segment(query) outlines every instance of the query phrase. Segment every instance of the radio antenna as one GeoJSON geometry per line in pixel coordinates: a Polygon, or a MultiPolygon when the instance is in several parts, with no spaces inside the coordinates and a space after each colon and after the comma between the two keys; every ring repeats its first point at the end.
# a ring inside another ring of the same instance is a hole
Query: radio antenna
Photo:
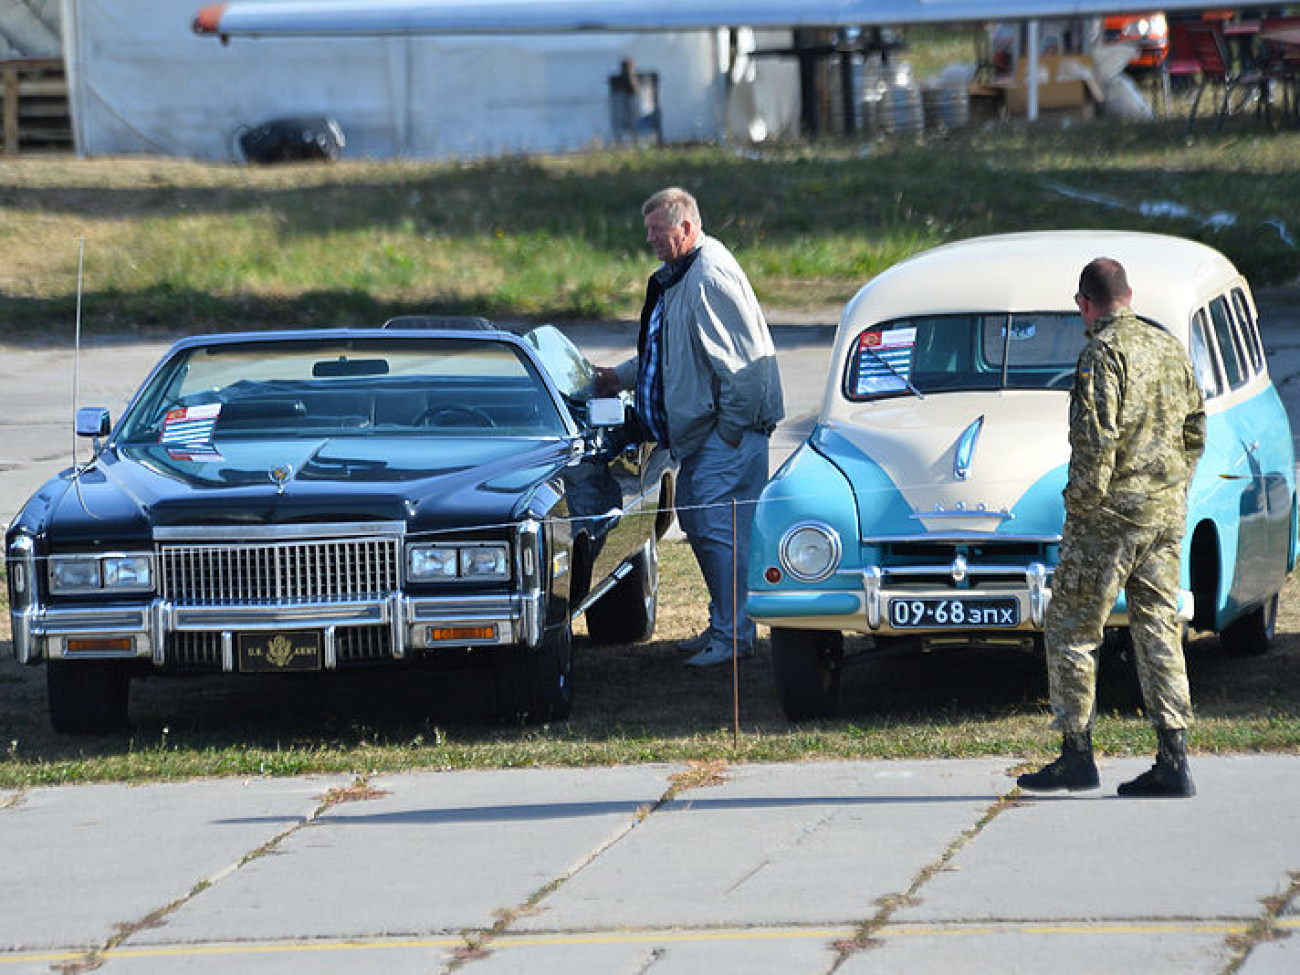
{"type": "Polygon", "coordinates": [[[85,240],[84,235],[78,238],[79,248],[75,316],[73,381],[72,392],[73,419],[72,454],[72,468],[77,469],[77,447],[76,416],[79,404],[79,367],[82,313],[82,300],[85,240]]]}

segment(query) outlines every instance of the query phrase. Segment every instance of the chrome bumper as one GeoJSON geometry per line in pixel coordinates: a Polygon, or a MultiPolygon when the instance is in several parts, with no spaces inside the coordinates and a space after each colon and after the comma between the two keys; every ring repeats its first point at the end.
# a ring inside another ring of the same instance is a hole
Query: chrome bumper
{"type": "Polygon", "coordinates": [[[14,654],[21,664],[44,659],[149,658],[158,667],[166,666],[166,637],[172,633],[220,633],[223,641],[223,668],[234,670],[233,639],[238,632],[296,629],[322,630],[324,637],[324,663],[328,669],[337,665],[333,639],[338,628],[391,625],[394,658],[404,658],[410,648],[436,649],[440,646],[538,645],[544,624],[542,593],[523,595],[412,597],[398,595],[372,600],[338,600],[269,605],[206,606],[178,605],[159,598],[145,603],[89,607],[55,608],[33,604],[11,610],[14,654]],[[443,643],[432,640],[431,629],[435,627],[492,627],[493,637],[443,643]],[[130,640],[130,651],[68,651],[68,640],[89,639],[130,640]]]}

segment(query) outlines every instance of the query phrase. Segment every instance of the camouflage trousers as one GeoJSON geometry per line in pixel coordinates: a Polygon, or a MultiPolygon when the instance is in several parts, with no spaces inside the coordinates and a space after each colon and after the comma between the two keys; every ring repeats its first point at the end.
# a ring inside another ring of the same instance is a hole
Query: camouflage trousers
{"type": "Polygon", "coordinates": [[[1182,529],[1143,527],[1069,519],[1065,528],[1045,622],[1047,665],[1054,727],[1064,732],[1080,732],[1090,727],[1095,708],[1096,660],[1094,653],[1103,639],[1104,624],[1121,589],[1126,591],[1131,634],[1146,711],[1153,724],[1160,729],[1185,729],[1193,716],[1182,645],[1182,627],[1176,615],[1182,529]]]}

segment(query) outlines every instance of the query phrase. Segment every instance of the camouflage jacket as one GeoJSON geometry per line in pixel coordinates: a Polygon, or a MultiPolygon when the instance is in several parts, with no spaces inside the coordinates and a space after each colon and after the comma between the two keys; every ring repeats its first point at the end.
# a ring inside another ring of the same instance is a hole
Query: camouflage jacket
{"type": "Polygon", "coordinates": [[[1070,457],[1068,480],[1064,493],[1067,517],[1089,519],[1116,517],[1134,525],[1179,527],[1185,521],[1187,488],[1205,443],[1206,420],[1203,399],[1183,345],[1161,328],[1142,321],[1126,307],[1096,320],[1078,360],[1070,406],[1070,457]]]}

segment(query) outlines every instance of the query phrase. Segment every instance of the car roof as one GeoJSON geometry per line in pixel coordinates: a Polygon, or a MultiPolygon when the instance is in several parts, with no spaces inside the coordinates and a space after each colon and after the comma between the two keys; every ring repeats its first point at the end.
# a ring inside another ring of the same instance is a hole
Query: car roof
{"type": "Polygon", "coordinates": [[[1209,297],[1244,279],[1227,258],[1204,244],[1172,236],[1124,231],[1072,230],[1019,233],[980,237],[942,245],[896,264],[865,285],[846,306],[841,320],[843,327],[856,331],[882,321],[931,314],[1010,311],[1015,312],[1076,311],[1073,300],[1082,268],[1095,257],[1112,257],[1125,266],[1132,291],[1134,312],[1166,327],[1186,344],[1191,313],[1209,297]]]}
{"type": "Polygon", "coordinates": [[[516,334],[501,328],[486,329],[453,327],[445,328],[422,327],[417,325],[411,328],[363,326],[328,328],[283,329],[260,331],[200,334],[180,339],[171,347],[173,352],[189,348],[256,343],[273,343],[362,339],[399,342],[405,340],[416,340],[424,342],[434,339],[454,339],[462,341],[504,342],[526,349],[526,343],[516,334]]]}

